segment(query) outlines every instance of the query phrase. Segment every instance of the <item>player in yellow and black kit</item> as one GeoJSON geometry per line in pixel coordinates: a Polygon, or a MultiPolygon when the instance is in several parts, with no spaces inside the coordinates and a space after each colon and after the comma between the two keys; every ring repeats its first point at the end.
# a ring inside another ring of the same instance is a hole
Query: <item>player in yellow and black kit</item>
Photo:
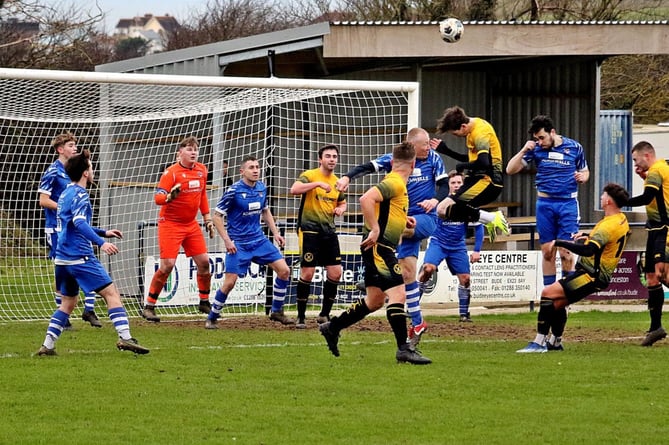
{"type": "Polygon", "coordinates": [[[609,183],[604,188],[600,201],[605,216],[597,224],[589,234],[580,233],[574,236],[574,241],[557,240],[553,242],[552,250],[563,247],[579,255],[574,272],[566,277],[545,287],[541,293],[540,308],[538,315],[537,332],[535,339],[517,353],[541,353],[549,351],[563,351],[561,339],[567,319],[566,312],[561,309],[607,287],[624,249],[630,233],[628,221],[621,208],[626,205],[629,198],[627,191],[618,184],[609,183]],[[552,336],[548,337],[552,330],[552,336]]]}
{"type": "Polygon", "coordinates": [[[317,319],[319,324],[329,321],[329,314],[336,297],[337,288],[342,272],[340,247],[333,217],[343,215],[347,207],[344,193],[339,191],[334,187],[338,179],[334,173],[339,157],[339,148],[335,145],[329,144],[320,148],[318,154],[320,167],[302,173],[291,187],[290,194],[302,195],[297,223],[300,252],[300,278],[297,285],[297,307],[298,319],[296,329],[306,329],[306,310],[311,284],[316,266],[324,266],[326,270],[326,279],[323,285],[323,298],[321,311],[317,319]]]}
{"type": "Polygon", "coordinates": [[[648,233],[645,255],[644,269],[648,291],[648,298],[647,303],[650,315],[650,327],[641,345],[646,346],[651,346],[656,342],[666,337],[667,333],[662,326],[662,315],[664,299],[664,293],[662,284],[668,285],[669,259],[666,254],[667,246],[667,235],[669,224],[669,167],[665,159],[657,159],[654,147],[646,141],[640,141],[632,149],[632,156],[636,172],[644,178],[644,190],[643,194],[630,199],[627,205],[631,207],[645,205],[647,216],[646,228],[648,233]]]}
{"type": "Polygon", "coordinates": [[[412,144],[405,142],[394,147],[392,170],[380,183],[370,188],[359,200],[364,220],[363,240],[361,244],[362,256],[365,268],[366,297],[355,303],[338,316],[333,317],[331,321],[320,325],[320,331],[333,355],[339,356],[338,341],[340,331],[352,325],[383,306],[387,296],[388,301],[386,315],[394,334],[398,349],[396,353],[396,361],[417,364],[428,364],[432,361],[421,355],[407,340],[407,323],[404,308],[406,297],[401,267],[395,255],[395,251],[405,227],[415,227],[415,219],[407,215],[409,203],[406,184],[415,164],[416,151],[412,144]]]}
{"type": "Polygon", "coordinates": [[[437,151],[453,158],[459,162],[456,166],[456,171],[462,173],[467,170],[463,185],[455,195],[445,197],[437,206],[437,215],[443,219],[465,222],[481,222],[485,224],[492,242],[495,238],[497,227],[505,234],[509,233],[508,223],[501,212],[482,212],[477,208],[496,200],[503,188],[503,166],[501,145],[494,129],[490,123],[480,118],[467,116],[462,108],[455,106],[445,110],[444,114],[437,124],[437,130],[441,133],[446,133],[465,138],[468,153],[464,154],[453,151],[440,139],[432,139],[429,144],[437,151]]]}

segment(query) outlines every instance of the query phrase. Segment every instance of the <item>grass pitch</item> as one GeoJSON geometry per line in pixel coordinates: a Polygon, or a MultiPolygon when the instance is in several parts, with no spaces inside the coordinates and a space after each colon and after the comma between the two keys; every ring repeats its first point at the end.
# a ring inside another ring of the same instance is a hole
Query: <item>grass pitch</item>
{"type": "Polygon", "coordinates": [[[518,354],[514,352],[533,338],[536,313],[479,316],[470,326],[460,325],[454,317],[427,317],[430,328],[420,347],[435,363],[428,366],[397,365],[394,360],[395,345],[384,318],[374,317],[342,333],[339,359],[330,355],[314,323],[304,332],[250,318],[223,321],[220,331],[204,331],[202,322],[167,321],[155,325],[132,319],[132,334],[153,351],[145,357],[115,350],[116,333],[106,318],[102,329],[94,329],[75,319],[75,331],[65,332],[57,344],[58,357],[34,357],[43,339],[46,322],[16,322],[0,324],[0,443],[90,444],[95,443],[126,444],[512,444],[632,444],[665,443],[667,435],[669,341],[665,340],[648,349],[637,346],[648,323],[645,313],[579,312],[571,315],[565,335],[565,351],[542,354],[518,354]]]}

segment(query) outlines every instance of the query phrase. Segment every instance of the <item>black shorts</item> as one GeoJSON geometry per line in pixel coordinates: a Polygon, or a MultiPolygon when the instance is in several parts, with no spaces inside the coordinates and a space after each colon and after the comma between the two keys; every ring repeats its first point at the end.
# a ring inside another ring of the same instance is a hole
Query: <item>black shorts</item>
{"type": "Polygon", "coordinates": [[[378,243],[373,247],[362,251],[362,257],[365,268],[364,277],[365,287],[371,286],[378,287],[383,291],[390,289],[399,285],[404,285],[402,274],[402,268],[397,259],[394,249],[378,243]]]}
{"type": "Polygon", "coordinates": [[[667,257],[666,253],[667,247],[667,227],[665,226],[660,228],[648,229],[648,233],[645,256],[644,272],[650,273],[655,272],[655,264],[660,263],[667,262],[667,257]]]}
{"type": "Polygon", "coordinates": [[[455,201],[469,205],[473,207],[479,207],[494,201],[500,194],[504,186],[493,183],[488,176],[466,176],[462,185],[455,195],[455,201]]]}
{"type": "Polygon", "coordinates": [[[559,281],[564,290],[565,296],[569,304],[575,303],[598,291],[605,289],[608,285],[603,283],[584,270],[576,268],[578,269],[559,281]]]}
{"type": "Polygon", "coordinates": [[[339,241],[337,234],[324,234],[313,232],[305,232],[299,231],[298,234],[300,253],[300,267],[306,267],[341,265],[341,257],[339,241]]]}

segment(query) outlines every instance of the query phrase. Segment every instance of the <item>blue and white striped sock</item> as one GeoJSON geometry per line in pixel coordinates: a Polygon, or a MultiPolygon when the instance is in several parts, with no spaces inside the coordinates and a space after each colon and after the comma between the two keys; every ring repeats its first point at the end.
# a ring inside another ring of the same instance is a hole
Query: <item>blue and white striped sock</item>
{"type": "Polygon", "coordinates": [[[91,312],[95,311],[94,310],[95,300],[96,296],[95,292],[85,293],[84,304],[84,311],[91,312]]]}
{"type": "Polygon", "coordinates": [[[458,292],[459,308],[459,316],[466,316],[468,315],[470,300],[470,287],[464,287],[458,284],[458,289],[457,294],[458,292]]]}
{"type": "Polygon", "coordinates": [[[55,344],[55,343],[61,334],[65,325],[66,325],[69,318],[68,314],[59,309],[54,312],[51,318],[49,324],[47,328],[45,339],[43,345],[49,349],[53,349],[55,344]]]}
{"type": "Polygon", "coordinates": [[[423,320],[422,314],[420,306],[421,295],[419,283],[416,281],[405,285],[406,298],[407,312],[409,314],[413,326],[417,326],[421,324],[423,320]]]}
{"type": "Polygon", "coordinates": [[[62,302],[62,298],[60,294],[58,293],[54,293],[54,301],[57,307],[61,307],[60,306],[62,302]]]}
{"type": "Polygon", "coordinates": [[[127,340],[131,339],[130,329],[129,324],[127,313],[123,306],[119,307],[108,309],[108,313],[109,317],[113,324],[120,338],[127,340]]]}
{"type": "Polygon", "coordinates": [[[288,280],[284,280],[277,277],[275,280],[273,290],[272,308],[272,312],[280,312],[283,308],[289,282],[288,280]]]}
{"type": "Polygon", "coordinates": [[[216,292],[214,300],[212,304],[211,310],[208,315],[208,319],[215,320],[219,318],[228,296],[219,289],[216,292]]]}

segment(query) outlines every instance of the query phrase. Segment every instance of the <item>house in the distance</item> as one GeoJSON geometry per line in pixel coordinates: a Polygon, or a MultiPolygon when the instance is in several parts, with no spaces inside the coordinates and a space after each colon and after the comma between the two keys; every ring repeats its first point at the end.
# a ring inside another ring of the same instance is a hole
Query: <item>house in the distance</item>
{"type": "Polygon", "coordinates": [[[114,34],[118,39],[127,38],[142,38],[148,42],[148,49],[147,54],[162,52],[164,49],[164,44],[169,38],[180,26],[176,19],[168,14],[161,16],[155,16],[148,13],[143,16],[139,16],[131,18],[120,19],[115,29],[114,34]]]}

